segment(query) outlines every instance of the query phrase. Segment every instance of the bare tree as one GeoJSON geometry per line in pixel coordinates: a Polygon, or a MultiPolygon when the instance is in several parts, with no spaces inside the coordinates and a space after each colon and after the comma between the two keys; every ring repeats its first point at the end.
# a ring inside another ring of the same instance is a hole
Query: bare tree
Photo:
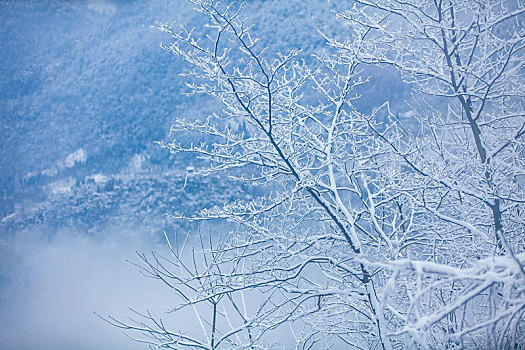
{"type": "MultiPolygon", "coordinates": [[[[402,184],[401,192],[410,192],[411,204],[422,210],[419,223],[424,225],[424,231],[432,250],[418,258],[455,268],[470,267],[468,274],[461,276],[451,271],[451,276],[428,267],[427,275],[439,274],[436,285],[428,284],[424,292],[418,292],[418,297],[440,293],[440,298],[425,305],[426,312],[417,311],[418,302],[411,302],[408,314],[402,315],[404,326],[397,334],[413,332],[419,345],[428,346],[437,342],[433,338],[455,341],[460,346],[475,346],[499,348],[514,347],[523,342],[524,295],[522,286],[524,277],[523,256],[516,253],[523,251],[524,226],[523,202],[524,137],[525,133],[524,84],[525,7],[518,1],[357,1],[353,8],[339,15],[355,25],[358,31],[371,32],[365,45],[358,55],[358,60],[367,64],[384,64],[397,68],[418,93],[413,104],[419,115],[419,135],[405,139],[400,145],[395,138],[376,132],[413,171],[413,185],[402,184]],[[507,271],[498,277],[491,275],[496,271],[507,271]]],[[[332,45],[344,51],[354,52],[350,44],[332,41],[332,45]]],[[[425,267],[416,274],[424,276],[425,267]]]]}
{"type": "Polygon", "coordinates": [[[524,7],[519,3],[499,1],[356,1],[340,17],[350,22],[349,38],[343,42],[327,37],[332,53],[320,54],[313,65],[306,65],[298,49],[271,58],[251,33],[240,4],[221,5],[210,0],[189,1],[209,19],[206,36],[196,39],[191,30],[160,24],[158,29],[171,35],[173,42],[163,47],[191,65],[189,87],[192,93],[209,95],[221,103],[224,109],[201,121],[176,120],[172,132],[195,132],[213,141],[193,144],[163,143],[171,152],[191,152],[209,162],[197,171],[202,174],[221,172],[267,191],[252,201],[237,201],[201,211],[192,217],[174,216],[186,220],[229,220],[236,229],[220,238],[213,234],[200,242],[196,252],[186,256],[170,246],[172,257],[140,256],[145,271],[172,287],[181,301],[174,311],[191,308],[199,315],[203,336],[170,331],[151,315],[144,315],[149,323],[114,323],[121,327],[143,332],[157,348],[272,348],[271,332],[289,326],[294,346],[305,348],[346,344],[354,348],[456,348],[473,347],[516,348],[525,342],[524,202],[523,180],[525,175],[524,138],[524,7]],[[417,111],[408,123],[390,111],[388,100],[367,116],[355,109],[356,89],[367,82],[360,74],[360,66],[369,65],[393,65],[414,88],[413,108],[417,111]],[[232,124],[243,124],[243,132],[236,132],[232,124]],[[246,307],[246,294],[251,294],[251,306],[246,307]]]}

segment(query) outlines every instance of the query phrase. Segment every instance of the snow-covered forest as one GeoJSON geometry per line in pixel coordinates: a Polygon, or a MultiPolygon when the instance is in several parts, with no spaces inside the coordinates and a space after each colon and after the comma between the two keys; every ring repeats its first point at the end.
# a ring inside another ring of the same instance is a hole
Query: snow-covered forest
{"type": "Polygon", "coordinates": [[[396,0],[308,1],[90,1],[0,2],[2,51],[0,179],[1,282],[1,348],[47,348],[298,349],[520,349],[525,343],[525,5],[520,1],[400,1],[396,0]]]}

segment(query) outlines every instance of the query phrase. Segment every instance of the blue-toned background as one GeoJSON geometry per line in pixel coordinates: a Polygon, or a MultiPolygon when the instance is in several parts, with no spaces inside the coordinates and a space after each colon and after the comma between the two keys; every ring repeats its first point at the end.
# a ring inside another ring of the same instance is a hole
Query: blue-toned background
{"type": "MultiPolygon", "coordinates": [[[[139,275],[133,266],[125,262],[137,250],[162,249],[162,232],[188,231],[191,227],[167,218],[165,214],[177,211],[187,212],[250,194],[248,189],[215,177],[186,177],[194,162],[191,157],[170,155],[153,141],[169,139],[169,127],[175,117],[198,118],[212,112],[216,106],[205,98],[183,96],[185,82],[179,75],[185,68],[181,61],[159,48],[160,41],[168,42],[169,38],[149,27],[157,21],[192,24],[199,31],[203,19],[181,0],[127,1],[122,0],[36,1],[0,1],[0,330],[0,349],[94,349],[143,348],[92,315],[92,310],[104,314],[127,315],[129,306],[161,312],[169,307],[169,291],[139,275]]],[[[254,30],[269,46],[270,54],[302,47],[305,58],[324,49],[324,42],[317,30],[340,36],[350,29],[337,22],[330,10],[345,6],[324,0],[301,1],[253,0],[246,3],[246,16],[253,18],[254,30]]],[[[375,76],[374,83],[362,92],[361,109],[366,110],[385,100],[401,100],[407,92],[398,76],[387,71],[369,71],[375,76]]]]}

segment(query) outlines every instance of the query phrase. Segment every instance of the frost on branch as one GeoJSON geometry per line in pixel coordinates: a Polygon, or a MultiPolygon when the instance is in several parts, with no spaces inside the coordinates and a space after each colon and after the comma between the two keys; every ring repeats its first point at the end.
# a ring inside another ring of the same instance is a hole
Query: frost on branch
{"type": "Polygon", "coordinates": [[[159,24],[157,28],[171,36],[173,42],[162,47],[188,64],[188,87],[193,94],[205,94],[220,102],[223,108],[203,121],[176,120],[171,133],[190,132],[199,140],[192,144],[161,143],[172,152],[187,152],[205,160],[198,173],[223,173],[262,189],[254,200],[225,203],[222,207],[204,208],[186,220],[227,220],[235,227],[228,235],[213,232],[176,244],[169,240],[171,256],[139,255],[142,270],[174,290],[178,303],[171,312],[193,311],[199,324],[200,332],[170,331],[153,315],[142,315],[144,320],[129,324],[114,320],[114,325],[146,335],[142,340],[161,348],[276,348],[280,340],[271,335],[286,328],[290,339],[281,339],[281,345],[299,348],[341,346],[384,349],[421,348],[514,348],[525,342],[524,197],[525,158],[524,81],[524,5],[510,1],[356,1],[340,16],[352,26],[344,43],[327,37],[329,51],[307,60],[298,49],[272,57],[255,37],[239,3],[221,4],[214,1],[190,1],[209,21],[204,34],[197,38],[189,28],[159,24]],[[401,120],[385,101],[369,115],[355,109],[356,88],[368,82],[360,73],[364,65],[393,66],[414,89],[414,99],[408,102],[414,111],[412,120],[401,120]]]}

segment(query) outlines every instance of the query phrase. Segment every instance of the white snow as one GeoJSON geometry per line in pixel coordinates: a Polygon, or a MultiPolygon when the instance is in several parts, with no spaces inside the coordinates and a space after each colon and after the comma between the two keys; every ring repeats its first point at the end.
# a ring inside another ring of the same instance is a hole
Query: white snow
{"type": "Polygon", "coordinates": [[[14,213],[8,215],[1,220],[1,222],[7,222],[11,219],[15,217],[16,217],[17,213],[18,212],[14,212],[14,213]]]}
{"type": "Polygon", "coordinates": [[[41,175],[50,176],[54,176],[58,174],[58,172],[57,168],[48,168],[50,169],[46,169],[41,172],[41,175]]]}
{"type": "Polygon", "coordinates": [[[82,149],[78,149],[78,150],[68,155],[65,160],[65,167],[70,168],[76,165],[76,163],[85,163],[87,158],[87,152],[82,149]]]}
{"type": "Polygon", "coordinates": [[[98,173],[87,177],[87,179],[93,179],[93,181],[97,184],[103,184],[107,182],[108,181],[108,177],[100,173],[98,173]]]}
{"type": "Polygon", "coordinates": [[[75,179],[71,177],[68,178],[63,180],[61,180],[57,181],[50,184],[48,186],[50,190],[53,195],[64,194],[68,194],[72,192],[72,188],[75,184],[75,179]]]}

